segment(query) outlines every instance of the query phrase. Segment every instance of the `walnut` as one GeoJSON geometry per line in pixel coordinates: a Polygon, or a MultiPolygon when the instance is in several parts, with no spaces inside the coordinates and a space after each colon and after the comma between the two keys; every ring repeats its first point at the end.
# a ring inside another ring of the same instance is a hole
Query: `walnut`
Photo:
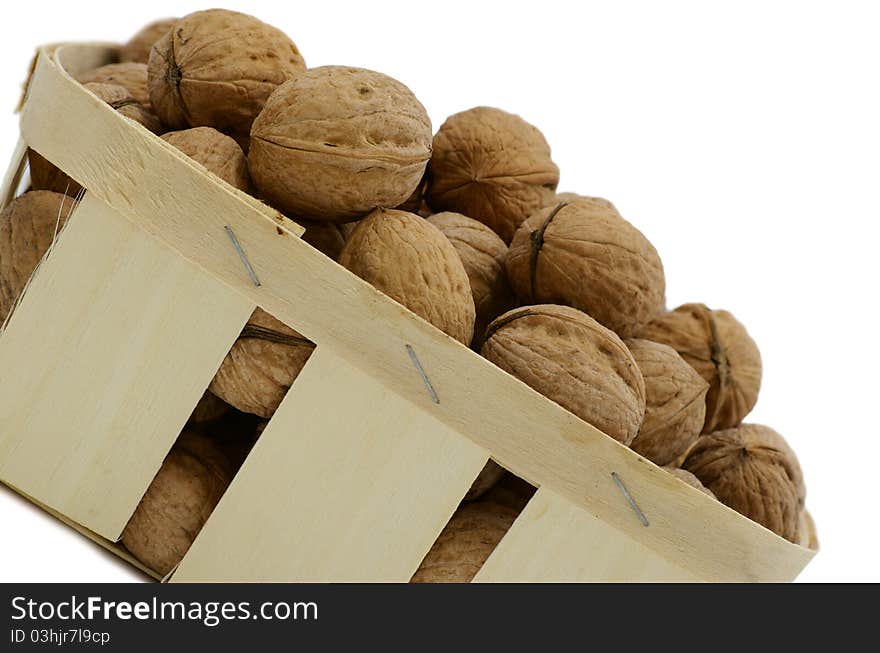
{"type": "Polygon", "coordinates": [[[605,326],[625,337],[663,312],[665,300],[665,279],[662,263],[654,247],[638,230],[625,220],[604,200],[582,198],[541,209],[520,226],[511,244],[506,263],[508,277],[517,295],[526,303],[557,303],[571,306],[585,312],[605,326]]]}
{"type": "Polygon", "coordinates": [[[663,469],[685,483],[697,489],[714,498],[715,496],[712,491],[705,487],[695,475],[686,470],[670,466],[665,466],[663,469]]]}
{"type": "Polygon", "coordinates": [[[160,134],[163,130],[162,126],[156,116],[145,108],[123,87],[116,84],[94,83],[85,83],[84,87],[124,116],[136,122],[156,134],[160,134]]]}
{"type": "Polygon", "coordinates": [[[426,185],[426,177],[423,177],[419,184],[409,197],[401,204],[393,208],[405,211],[425,217],[428,217],[431,213],[424,199],[424,193],[426,185]]]}
{"type": "Polygon", "coordinates": [[[352,67],[328,66],[311,69],[280,87],[270,97],[252,129],[249,162],[255,183],[266,200],[281,211],[316,221],[346,222],[358,219],[378,207],[394,207],[406,201],[419,185],[431,153],[431,124],[426,110],[406,86],[380,73],[352,67]]]}
{"type": "Polygon", "coordinates": [[[250,192],[251,186],[246,157],[235,140],[210,127],[199,127],[186,130],[164,133],[161,138],[175,147],[232,186],[246,192],[250,192]]]}
{"type": "Polygon", "coordinates": [[[171,572],[184,556],[225,491],[231,479],[228,462],[207,438],[193,433],[185,433],[178,441],[169,453],[122,533],[121,542],[144,565],[163,576],[171,572]]]}
{"type": "Polygon", "coordinates": [[[220,476],[231,480],[234,474],[234,470],[229,460],[218,446],[216,439],[195,430],[184,430],[173,445],[173,449],[183,450],[195,456],[210,470],[220,476]]]}
{"type": "Polygon", "coordinates": [[[0,214],[0,325],[5,321],[35,270],[52,243],[57,230],[63,227],[74,207],[74,202],[70,197],[50,191],[37,190],[25,193],[12,201],[0,214]]]}
{"type": "Polygon", "coordinates": [[[403,211],[378,209],[358,223],[340,254],[339,263],[413,312],[465,345],[470,343],[473,335],[475,310],[467,273],[453,245],[437,228],[418,216],[403,211]]]}
{"type": "Polygon", "coordinates": [[[522,511],[535,494],[537,488],[526,481],[507,471],[482,498],[485,502],[491,502],[514,509],[518,514],[522,511]]]}
{"type": "Polygon", "coordinates": [[[587,315],[570,307],[551,305],[537,305],[512,310],[496,319],[488,327],[482,355],[539,392],[618,441],[628,446],[636,436],[642,423],[646,404],[645,385],[636,361],[618,336],[587,315]]]}
{"type": "Polygon", "coordinates": [[[302,236],[302,240],[332,259],[337,260],[346,241],[346,236],[341,227],[343,226],[334,223],[312,222],[297,220],[300,225],[306,229],[302,236]]]}
{"type": "Polygon", "coordinates": [[[659,317],[639,330],[638,337],[669,345],[710,384],[706,399],[706,414],[703,433],[735,426],[740,423],[756,404],[761,383],[762,369],[760,353],[756,345],[743,326],[728,311],[712,310],[701,304],[685,304],[659,317]]]}
{"type": "Polygon", "coordinates": [[[173,129],[201,126],[207,126],[238,135],[246,135],[270,94],[281,84],[305,70],[305,63],[296,46],[283,32],[246,14],[220,9],[213,9],[193,13],[181,19],[152,48],[149,60],[149,88],[151,101],[161,121],[173,129]]]}
{"type": "Polygon", "coordinates": [[[188,421],[188,424],[197,425],[215,421],[225,416],[231,410],[231,406],[209,391],[206,390],[194,409],[188,421]]]}
{"type": "Polygon", "coordinates": [[[800,467],[796,457],[784,438],[768,427],[754,424],[744,424],[735,428],[718,431],[701,436],[685,457],[682,468],[692,473],[726,505],[791,541],[796,542],[800,512],[806,492],[800,467]]]}
{"type": "Polygon", "coordinates": [[[267,418],[272,416],[316,346],[303,336],[258,307],[221,365],[208,389],[227,403],[241,411],[267,418]]]}
{"type": "Polygon", "coordinates": [[[559,178],[559,170],[550,158],[550,149],[541,132],[518,116],[494,108],[478,107],[450,116],[433,139],[433,153],[429,167],[426,201],[433,211],[454,211],[476,219],[491,227],[507,244],[511,241],[518,226],[553,197],[559,178]]]}
{"type": "Polygon", "coordinates": [[[489,459],[480,473],[474,481],[462,501],[472,501],[478,499],[484,495],[506,474],[506,470],[492,460],[489,459]]]}
{"type": "Polygon", "coordinates": [[[503,537],[518,515],[516,510],[490,502],[480,501],[462,505],[455,513],[423,560],[411,581],[413,583],[463,583],[471,581],[503,537]]]}
{"type": "Polygon", "coordinates": [[[236,142],[245,154],[246,156],[249,152],[250,144],[250,134],[244,134],[232,133],[231,136],[236,142]]]}
{"type": "Polygon", "coordinates": [[[352,221],[351,223],[343,223],[337,225],[343,237],[344,241],[348,241],[358,224],[352,221]]]}
{"type": "Polygon", "coordinates": [[[680,457],[700,435],[705,417],[705,398],[709,385],[672,347],[640,339],[628,339],[625,343],[636,360],[645,382],[646,398],[646,407],[644,419],[638,435],[631,445],[632,449],[659,465],[668,465],[680,457]]]}
{"type": "Polygon", "coordinates": [[[476,311],[473,346],[478,350],[481,346],[485,329],[492,320],[515,306],[515,301],[504,270],[504,263],[507,252],[507,246],[491,229],[477,221],[457,213],[442,212],[429,217],[428,221],[439,229],[450,241],[460,256],[469,280],[476,311]]]}
{"type": "Polygon", "coordinates": [[[27,151],[28,165],[32,190],[46,190],[64,194],[74,197],[82,190],[82,186],[30,147],[27,151]]]}
{"type": "Polygon", "coordinates": [[[122,63],[131,62],[147,64],[149,59],[151,49],[177,22],[179,18],[168,18],[155,21],[145,26],[140,30],[124,45],[120,48],[119,59],[122,63]]]}
{"type": "Polygon", "coordinates": [[[92,83],[113,84],[121,86],[148,111],[152,113],[153,111],[149,95],[147,73],[147,65],[143,63],[118,63],[105,65],[83,73],[75,78],[82,84],[92,83]]]}
{"type": "MultiPolygon", "coordinates": [[[[225,458],[234,474],[238,471],[249,454],[258,437],[257,429],[260,423],[260,418],[254,415],[241,412],[227,405],[227,412],[217,419],[207,422],[194,423],[191,418],[189,428],[196,430],[208,437],[225,458]]],[[[217,402],[223,403],[218,397],[217,402]]]]}

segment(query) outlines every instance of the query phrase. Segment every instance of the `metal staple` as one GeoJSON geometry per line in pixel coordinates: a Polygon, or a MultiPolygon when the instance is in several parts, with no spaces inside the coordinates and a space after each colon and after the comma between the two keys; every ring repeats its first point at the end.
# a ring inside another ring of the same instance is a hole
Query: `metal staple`
{"type": "Polygon", "coordinates": [[[440,403],[439,398],[434,388],[426,374],[412,346],[406,343],[406,348],[411,360],[419,373],[426,388],[434,403],[438,404],[440,403]]]}
{"type": "Polygon", "coordinates": [[[647,527],[650,525],[648,520],[631,495],[616,472],[611,473],[612,478],[619,488],[642,524],[643,526],[647,527]]]}
{"type": "Polygon", "coordinates": [[[227,224],[224,228],[249,275],[252,281],[256,287],[260,287],[261,283],[242,248],[232,229],[227,224]]]}

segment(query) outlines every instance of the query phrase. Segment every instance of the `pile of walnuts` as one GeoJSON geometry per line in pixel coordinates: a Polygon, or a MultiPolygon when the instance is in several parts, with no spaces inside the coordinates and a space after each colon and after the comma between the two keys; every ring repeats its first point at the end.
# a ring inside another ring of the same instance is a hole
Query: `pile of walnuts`
{"type": "MultiPolygon", "coordinates": [[[[295,44],[283,32],[248,15],[216,9],[149,24],[120,50],[119,62],[80,75],[79,81],[101,98],[230,185],[273,206],[306,227],[304,240],[447,334],[608,435],[679,478],[791,541],[816,546],[812,522],[804,507],[805,487],[797,459],[784,438],[768,427],[742,423],[758,399],[762,373],[760,352],[745,328],[731,313],[694,303],[667,310],[663,264],[653,244],[606,199],[558,192],[559,172],[542,132],[518,116],[489,106],[473,108],[449,117],[435,134],[426,109],[405,85],[381,73],[347,66],[308,67],[295,44]]],[[[128,526],[122,541],[146,566],[165,574],[182,557],[251,445],[309,359],[315,346],[307,338],[258,308],[233,347],[128,526]]],[[[491,460],[417,573],[415,581],[470,580],[533,492],[491,460]]],[[[51,239],[46,238],[64,194],[75,195],[80,186],[38,154],[30,152],[32,191],[13,202],[0,219],[0,311],[7,312],[51,239]]]]}

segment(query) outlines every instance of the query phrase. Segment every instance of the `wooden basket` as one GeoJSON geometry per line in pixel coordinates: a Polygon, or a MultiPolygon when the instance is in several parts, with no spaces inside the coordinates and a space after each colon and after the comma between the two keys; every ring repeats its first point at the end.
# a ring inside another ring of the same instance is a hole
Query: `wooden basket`
{"type": "Polygon", "coordinates": [[[540,488],[475,578],[479,581],[786,581],[794,579],[815,553],[783,539],[678,480],[467,349],[301,241],[302,229],[270,208],[221,182],[187,157],[91,95],[70,76],[114,60],[115,45],[83,44],[46,47],[39,51],[21,112],[21,142],[2,188],[1,202],[11,201],[23,173],[26,147],[30,146],[89,190],[38,271],[0,338],[0,480],[125,558],[116,541],[196,404],[255,307],[260,306],[316,343],[315,351],[171,580],[179,581],[408,581],[489,457],[540,488]],[[260,283],[256,286],[229,239],[231,228],[260,283]],[[644,524],[613,477],[614,473],[646,517],[644,524]]]}

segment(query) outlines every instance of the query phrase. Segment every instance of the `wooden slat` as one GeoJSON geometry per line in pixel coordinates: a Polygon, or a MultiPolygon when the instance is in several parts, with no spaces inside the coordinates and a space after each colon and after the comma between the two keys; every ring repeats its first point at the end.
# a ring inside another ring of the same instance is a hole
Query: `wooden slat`
{"type": "MultiPolygon", "coordinates": [[[[78,52],[76,57],[64,60],[64,70],[74,78],[81,74],[107,64],[118,62],[120,44],[111,42],[95,42],[85,51],[78,52]]],[[[66,43],[54,43],[40,48],[53,53],[60,48],[65,47],[66,43]]],[[[29,90],[30,78],[25,86],[29,90]]]]}
{"type": "Polygon", "coordinates": [[[487,460],[486,452],[417,408],[404,401],[326,349],[317,348],[173,578],[173,582],[200,581],[280,581],[303,582],[408,581],[487,460]]]}
{"type": "Polygon", "coordinates": [[[77,208],[51,254],[41,266],[0,338],[0,475],[1,479],[109,540],[116,540],[177,435],[252,311],[253,305],[118,215],[89,192],[77,208]]]}
{"type": "Polygon", "coordinates": [[[56,46],[38,56],[36,68],[30,80],[21,119],[22,133],[29,146],[70,174],[74,179],[106,202],[130,216],[152,212],[160,208],[187,233],[194,217],[206,212],[213,212],[220,218],[245,219],[271,226],[283,235],[299,236],[305,230],[274,209],[212,175],[207,182],[205,168],[135,122],[124,118],[104,102],[84,89],[66,71],[75,74],[109,57],[113,47],[105,44],[95,47],[75,47],[56,46]],[[74,139],[64,130],[67,119],[41,111],[50,104],[58,112],[65,101],[63,88],[72,94],[67,99],[76,98],[76,113],[87,122],[77,123],[76,133],[84,133],[83,125],[88,125],[88,138],[74,139]],[[47,65],[51,66],[63,86],[52,89],[43,84],[47,65]],[[62,153],[53,146],[67,140],[72,146],[62,153]],[[64,63],[65,68],[49,63],[49,55],[64,63]],[[153,145],[149,148],[138,147],[145,139],[153,145]]]}
{"type": "MultiPolygon", "coordinates": [[[[40,56],[21,124],[28,141],[123,214],[275,316],[337,354],[398,394],[488,451],[502,465],[536,485],[549,488],[679,566],[685,566],[704,580],[789,580],[797,575],[814,553],[790,543],[705,496],[687,492],[679,481],[444,335],[304,243],[277,231],[272,222],[251,211],[227,211],[228,193],[212,182],[194,178],[195,167],[157,138],[96,103],[47,56],[40,56]],[[611,480],[612,470],[620,474],[652,520],[652,528],[642,530],[611,480]],[[254,287],[231,248],[222,227],[234,228],[263,285],[254,287]],[[441,403],[434,405],[414,372],[405,347],[412,344],[439,395],[441,403]],[[87,122],[93,135],[87,149],[67,136],[87,122]]],[[[57,51],[71,61],[84,46],[68,46],[57,51]]]]}
{"type": "Polygon", "coordinates": [[[628,537],[550,490],[540,488],[476,576],[473,582],[699,582],[698,577],[658,555],[635,539],[628,537]]]}
{"type": "Polygon", "coordinates": [[[19,139],[13,152],[9,166],[0,187],[0,211],[14,198],[21,180],[25,165],[25,159],[27,148],[22,139],[19,139]]]}

